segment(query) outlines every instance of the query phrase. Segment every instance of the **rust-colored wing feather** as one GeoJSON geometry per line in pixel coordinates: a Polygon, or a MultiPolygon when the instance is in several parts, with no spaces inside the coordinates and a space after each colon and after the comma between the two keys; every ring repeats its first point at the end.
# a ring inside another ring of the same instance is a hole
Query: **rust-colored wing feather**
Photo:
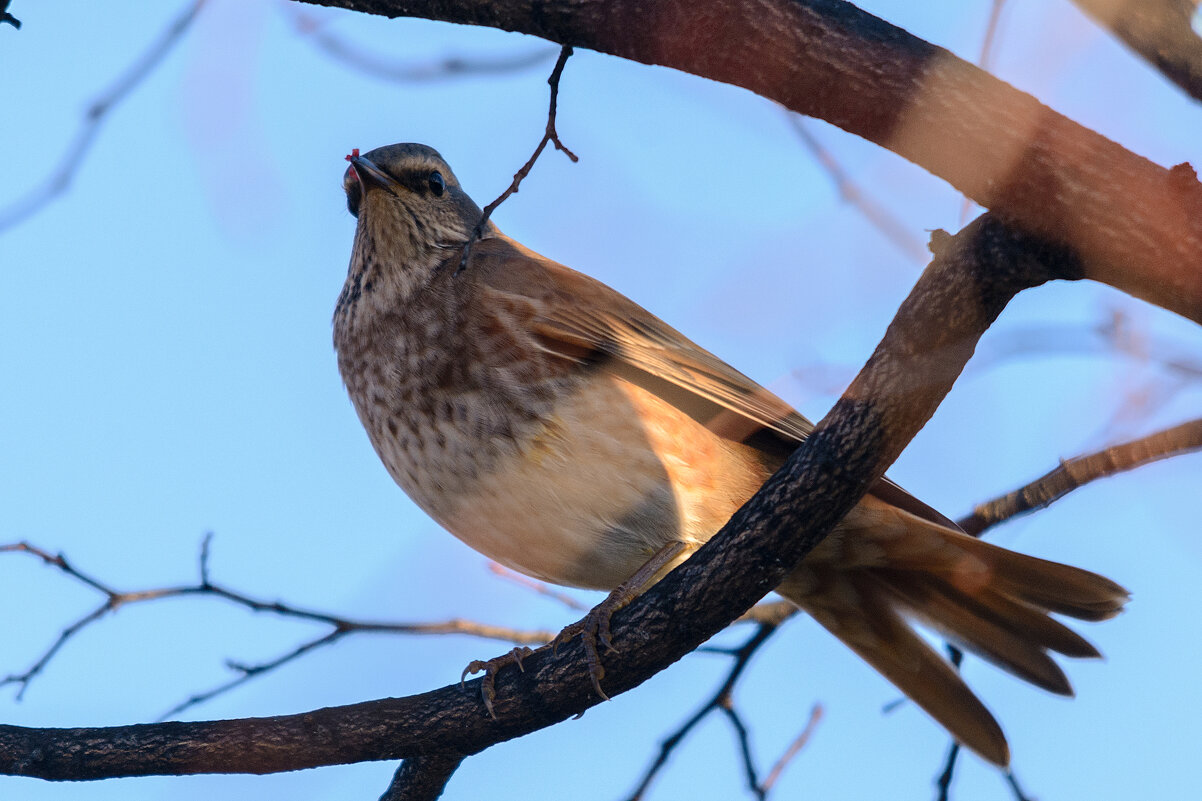
{"type": "MultiPolygon", "coordinates": [[[[536,253],[499,233],[480,243],[473,249],[472,270],[478,270],[478,281],[510,303],[520,299],[532,305],[531,334],[548,353],[582,363],[596,363],[674,405],[725,438],[751,446],[765,453],[778,466],[815,427],[783,400],[610,287],[536,253]]],[[[876,497],[930,522],[956,529],[955,523],[887,478],[880,479],[870,491],[876,497]]]]}

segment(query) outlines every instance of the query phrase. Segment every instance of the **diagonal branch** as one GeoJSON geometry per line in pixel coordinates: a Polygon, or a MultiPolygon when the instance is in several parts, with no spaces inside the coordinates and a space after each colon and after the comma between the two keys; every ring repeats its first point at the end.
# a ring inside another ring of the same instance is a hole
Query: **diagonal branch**
{"type": "Polygon", "coordinates": [[[1079,273],[1202,323],[1202,187],[1189,164],[1164,169],[1059,114],[975,66],[841,0],[611,0],[604,2],[545,0],[533,14],[528,0],[307,0],[391,17],[413,16],[517,31],[646,63],[667,66],[748,89],[800,113],[818,117],[887,148],[949,182],[1013,229],[1012,235],[1041,237],[1075,251],[1079,273]]]}
{"type": "Polygon", "coordinates": [[[1034,510],[1045,508],[1074,490],[1096,480],[1174,456],[1202,450],[1202,419],[1196,419],[1142,438],[1110,447],[1098,452],[1062,461],[1060,466],[1033,482],[1002,497],[976,507],[972,513],[958,522],[967,533],[978,537],[987,529],[1004,521],[1034,510]]]}
{"type": "Polygon", "coordinates": [[[93,100],[70,145],[55,169],[41,185],[0,209],[0,232],[20,223],[37,212],[67,190],[84,161],[109,113],[133,92],[154,70],[163,59],[183,38],[206,1],[192,0],[151,45],[105,92],[93,100]]]}
{"type": "Polygon", "coordinates": [[[433,801],[440,797],[451,776],[463,760],[462,755],[432,754],[405,759],[397,771],[389,787],[378,801],[433,801]]]}
{"type": "Polygon", "coordinates": [[[1191,23],[1198,11],[1198,0],[1073,0],[1073,2],[1195,100],[1202,101],[1202,40],[1191,23]]]}
{"type": "MultiPolygon", "coordinates": [[[[690,559],[613,617],[613,653],[606,662],[607,691],[614,695],[633,688],[700,645],[776,586],[858,501],[931,416],[972,353],[978,339],[1017,292],[1056,277],[1074,277],[1080,268],[1071,254],[1038,238],[1017,237],[987,214],[956,236],[936,238],[935,258],[897,314],[878,347],[848,391],[786,463],[724,527],[690,559]]],[[[503,671],[496,676],[495,719],[483,709],[475,681],[464,692],[456,685],[405,698],[391,698],[285,716],[224,721],[176,722],[103,728],[39,729],[0,725],[0,773],[56,779],[93,779],[118,776],[236,772],[258,773],[434,754],[470,754],[572,717],[601,702],[593,692],[584,649],[577,639],[554,654],[544,647],[524,660],[525,672],[503,671]]]]}

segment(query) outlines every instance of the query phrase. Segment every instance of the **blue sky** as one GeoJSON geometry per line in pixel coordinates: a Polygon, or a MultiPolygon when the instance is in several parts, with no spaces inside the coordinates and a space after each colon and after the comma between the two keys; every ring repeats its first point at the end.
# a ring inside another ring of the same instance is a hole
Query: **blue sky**
{"type": "MultiPolygon", "coordinates": [[[[201,536],[213,532],[212,576],[247,593],[352,616],[412,621],[461,617],[524,628],[559,628],[574,616],[553,602],[490,576],[483,561],[421,515],[379,466],[341,387],[330,342],[330,314],[345,273],[353,227],[339,186],[347,151],[415,140],[437,146],[481,205],[502,191],[543,132],[550,60],[523,72],[411,83],[382,81],[332,60],[295,27],[296,11],[380,59],[420,63],[450,55],[526,53],[547,44],[495,31],[256,2],[210,0],[185,39],[107,121],[68,192],[0,238],[0,541],[31,540],[122,589],[193,581],[201,536]]],[[[740,89],[581,51],[567,65],[560,93],[559,132],[581,162],[550,152],[493,219],[526,245],[610,283],[818,419],[869,352],[923,266],[896,249],[839,197],[777,107],[740,89]]],[[[1202,625],[1192,607],[1202,567],[1194,506],[1202,457],[1188,456],[1098,484],[995,533],[997,543],[1095,569],[1130,587],[1135,600],[1122,618],[1087,630],[1107,660],[1068,666],[1078,699],[1056,699],[977,663],[966,673],[1007,730],[1023,785],[1038,798],[1193,797],[1202,731],[1202,625]]],[[[1069,351],[1050,341],[965,376],[890,475],[953,517],[1052,468],[1057,460],[1196,416],[1202,388],[1108,345],[1069,351]]],[[[808,620],[794,620],[759,656],[738,692],[762,770],[782,752],[818,701],[827,712],[812,742],[784,774],[777,797],[927,799],[946,746],[944,735],[911,706],[880,714],[897,693],[808,620]]],[[[0,721],[24,725],[106,725],[152,720],[184,697],[230,678],[224,660],[266,661],[316,632],[208,600],[179,600],[126,609],[73,639],[17,703],[10,687],[0,691],[0,721]]],[[[183,5],[16,3],[23,29],[0,28],[0,152],[5,153],[0,210],[44,179],[68,146],[86,108],[154,38],[183,5]]],[[[1004,15],[995,73],[1161,165],[1197,160],[1198,109],[1064,2],[1010,1],[1004,15]]],[[[468,760],[445,797],[620,799],[631,790],[659,742],[718,684],[728,665],[719,657],[694,654],[642,687],[583,717],[468,760]]],[[[188,713],[193,719],[279,714],[444,686],[472,659],[497,655],[504,646],[471,638],[361,638],[319,652],[188,713]]],[[[378,797],[395,765],[380,763],[265,777],[156,778],[62,785],[0,777],[3,799],[187,799],[226,795],[300,799],[378,797]]],[[[1087,332],[1119,315],[1136,346],[1198,362],[1197,327],[1096,285],[1049,286],[1020,297],[982,344],[982,357],[1049,325],[1087,332]]],[[[0,555],[0,675],[22,671],[97,597],[27,557],[0,555]]],[[[929,229],[959,227],[960,199],[945,185],[894,155],[816,122],[815,136],[922,241],[929,229]]],[[[730,729],[713,719],[679,752],[650,798],[745,799],[730,729]]],[[[880,3],[864,6],[969,59],[980,46],[989,2],[880,3]]],[[[1008,799],[999,775],[971,757],[963,763],[955,798],[1008,799]]]]}

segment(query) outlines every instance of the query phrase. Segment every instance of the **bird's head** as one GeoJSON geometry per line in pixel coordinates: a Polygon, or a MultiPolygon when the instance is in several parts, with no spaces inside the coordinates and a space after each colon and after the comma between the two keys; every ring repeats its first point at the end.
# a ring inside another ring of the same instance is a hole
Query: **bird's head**
{"type": "Polygon", "coordinates": [[[358,220],[356,247],[363,245],[362,238],[367,237],[375,251],[389,254],[391,260],[412,264],[441,261],[450,249],[461,247],[467,242],[482,215],[481,210],[463,190],[450,167],[436,150],[422,144],[405,143],[380,147],[360,156],[357,149],[346,158],[350,163],[343,179],[348,209],[358,220]]]}

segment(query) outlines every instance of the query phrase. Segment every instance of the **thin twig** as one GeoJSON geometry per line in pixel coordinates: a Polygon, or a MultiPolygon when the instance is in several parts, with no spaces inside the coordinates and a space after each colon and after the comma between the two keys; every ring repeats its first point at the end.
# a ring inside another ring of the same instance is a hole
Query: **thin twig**
{"type": "Polygon", "coordinates": [[[924,264],[929,258],[929,252],[922,242],[911,233],[911,229],[882,205],[865,193],[847,173],[829,150],[825,148],[809,129],[804,117],[786,110],[786,116],[799,138],[820,165],[827,173],[842,200],[851,205],[892,244],[914,261],[924,264]]]}
{"type": "Polygon", "coordinates": [[[721,699],[716,708],[725,715],[735,732],[744,773],[748,787],[758,801],[764,801],[766,794],[759,781],[751,751],[749,731],[738,712],[734,709],[732,697],[728,694],[721,699]]]}
{"type": "Polygon", "coordinates": [[[462,271],[467,267],[472,246],[483,234],[493,211],[510,196],[518,192],[521,182],[526,178],[548,143],[554,144],[555,148],[563,153],[573,162],[578,162],[578,157],[562,143],[556,129],[557,103],[560,79],[564,68],[573,51],[572,46],[564,45],[548,80],[550,88],[550,97],[547,121],[543,136],[530,158],[515,175],[510,185],[493,201],[484,208],[480,219],[464,247],[457,271],[462,271]]]}
{"type": "Polygon", "coordinates": [[[1202,417],[1150,435],[1083,456],[1063,461],[1060,466],[1027,485],[1006,495],[976,507],[972,514],[957,522],[967,532],[977,537],[988,528],[1019,515],[1048,506],[1070,492],[1098,479],[1124,472],[1152,462],[1202,449],[1202,417]]]}
{"type": "Polygon", "coordinates": [[[151,74],[155,68],[182,39],[204,4],[206,0],[192,0],[151,45],[109,89],[97,97],[88,108],[72,142],[54,170],[42,183],[17,200],[0,210],[0,232],[18,224],[39,211],[49,203],[67,190],[94,142],[107,115],[151,74]]]}
{"type": "Polygon", "coordinates": [[[488,562],[488,568],[493,574],[503,579],[519,585],[536,593],[552,599],[574,611],[588,611],[591,607],[545,583],[536,581],[495,562],[488,562]]]}
{"type": "Polygon", "coordinates": [[[256,612],[266,612],[285,617],[304,620],[329,627],[329,631],[304,642],[285,654],[260,664],[246,664],[229,661],[226,666],[240,674],[233,679],[207,691],[192,696],[168,710],[163,717],[168,717],[227,692],[256,677],[267,673],[348,635],[367,632],[418,635],[461,634],[519,644],[543,644],[554,638],[554,632],[520,630],[459,619],[426,623],[406,623],[357,620],[321,612],[303,609],[276,601],[269,602],[254,598],[210,581],[208,565],[211,535],[206,535],[202,544],[199,583],[137,591],[120,591],[78,569],[61,554],[54,554],[26,542],[0,545],[0,552],[25,552],[104,596],[98,606],[65,628],[46,651],[24,672],[10,675],[0,680],[0,687],[11,684],[18,686],[17,699],[22,698],[27,688],[65,644],[81,631],[107,614],[129,604],[184,596],[217,597],[256,612]]]}
{"type": "Polygon", "coordinates": [[[773,766],[768,775],[761,786],[766,796],[773,788],[785,769],[806,746],[814,733],[823,715],[824,711],[821,704],[816,704],[812,709],[810,715],[804,728],[773,766]]]}
{"type": "Polygon", "coordinates": [[[937,801],[950,801],[950,788],[961,749],[960,743],[952,741],[945,761],[944,768],[936,782],[937,796],[937,801]]]}
{"type": "MultiPolygon", "coordinates": [[[[778,630],[780,625],[790,615],[784,615],[777,619],[770,619],[758,624],[755,632],[741,647],[727,653],[735,659],[726,679],[712,697],[661,743],[659,752],[628,799],[634,801],[642,799],[652,782],[664,767],[672,754],[696,726],[713,711],[722,711],[735,729],[750,790],[759,799],[763,799],[767,790],[758,782],[750,751],[747,730],[733,705],[732,695],[733,689],[755,652],[778,630]]],[[[775,609],[776,605],[763,605],[775,609]]]]}
{"type": "Polygon", "coordinates": [[[410,61],[394,61],[375,56],[325,29],[323,21],[315,16],[295,10],[295,4],[287,3],[282,6],[291,17],[297,32],[330,58],[358,71],[383,80],[406,83],[430,81],[480,75],[491,76],[522,71],[539,65],[551,58],[556,52],[556,48],[539,47],[519,53],[493,56],[470,56],[454,55],[433,59],[410,61]]]}
{"type": "Polygon", "coordinates": [[[1035,800],[1026,795],[1020,786],[1015,775],[1012,771],[1005,772],[1005,778],[1014,795],[1015,801],[1033,801],[1035,800]]]}

